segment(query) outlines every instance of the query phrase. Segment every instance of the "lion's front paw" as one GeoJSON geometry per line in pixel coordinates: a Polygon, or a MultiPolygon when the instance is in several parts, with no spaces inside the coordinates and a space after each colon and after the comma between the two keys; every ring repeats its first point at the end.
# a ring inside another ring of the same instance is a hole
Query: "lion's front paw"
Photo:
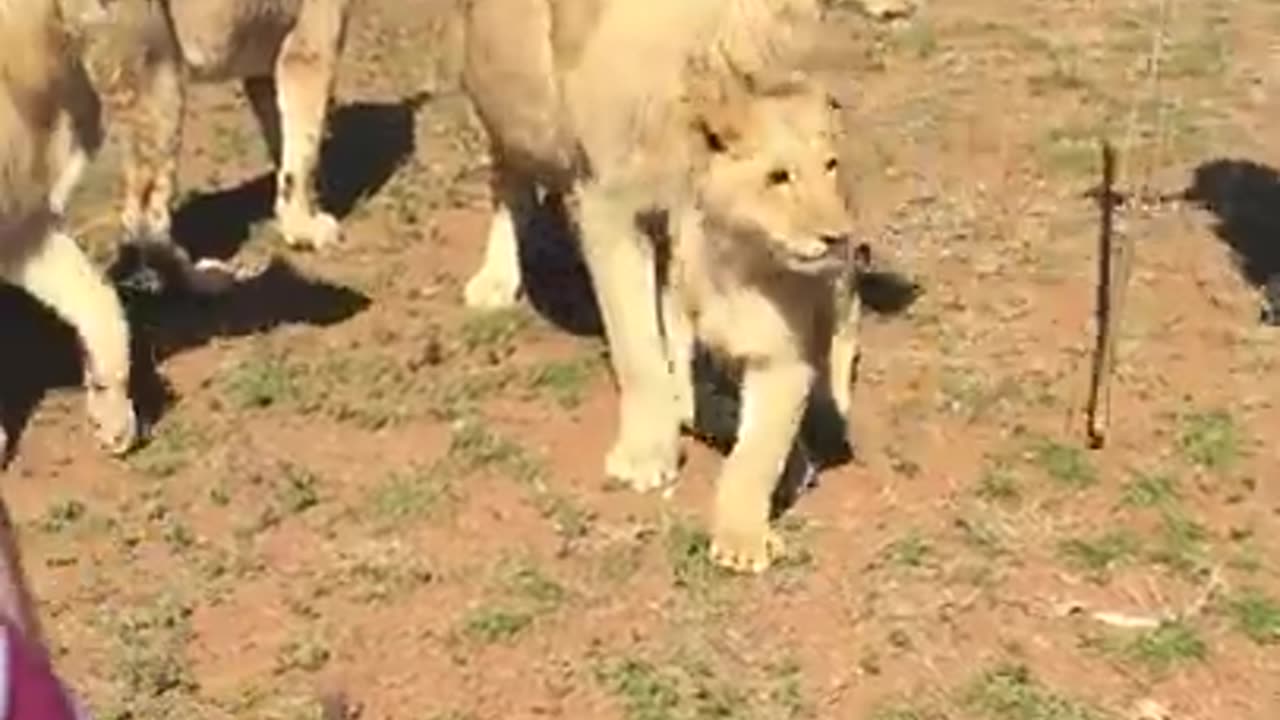
{"type": "Polygon", "coordinates": [[[773,560],[783,555],[785,551],[781,537],[769,527],[767,521],[746,523],[718,522],[712,538],[710,550],[711,559],[715,564],[735,572],[756,574],[764,571],[772,564],[773,560]]]}
{"type": "Polygon", "coordinates": [[[464,286],[464,301],[468,308],[482,310],[495,310],[509,308],[517,303],[520,290],[520,279],[507,273],[494,271],[487,266],[480,269],[464,286]]]}
{"type": "Polygon", "coordinates": [[[341,225],[331,214],[318,212],[312,215],[290,216],[282,216],[280,222],[281,233],[286,244],[293,249],[306,249],[323,250],[338,245],[342,239],[341,225]]]}
{"type": "Polygon", "coordinates": [[[678,474],[679,454],[678,448],[673,442],[669,449],[655,445],[635,447],[619,442],[609,453],[606,459],[606,473],[609,478],[626,484],[638,492],[646,492],[662,488],[674,482],[678,474]]]}
{"type": "Polygon", "coordinates": [[[189,289],[196,293],[204,295],[218,295],[229,291],[242,277],[243,273],[231,264],[222,260],[211,258],[201,258],[192,265],[186,279],[189,289]]]}
{"type": "Polygon", "coordinates": [[[132,449],[138,439],[138,423],[132,401],[122,383],[116,387],[87,387],[86,403],[87,411],[96,438],[106,451],[115,456],[122,456],[132,449]]]}

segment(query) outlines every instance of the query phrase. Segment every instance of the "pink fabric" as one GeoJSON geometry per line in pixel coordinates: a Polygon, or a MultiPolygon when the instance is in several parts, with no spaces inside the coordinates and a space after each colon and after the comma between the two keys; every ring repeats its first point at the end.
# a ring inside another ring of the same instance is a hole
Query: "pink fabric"
{"type": "Polygon", "coordinates": [[[76,716],[59,680],[42,653],[37,652],[26,638],[11,623],[3,622],[3,630],[7,639],[9,683],[8,715],[2,720],[76,720],[76,716]]]}

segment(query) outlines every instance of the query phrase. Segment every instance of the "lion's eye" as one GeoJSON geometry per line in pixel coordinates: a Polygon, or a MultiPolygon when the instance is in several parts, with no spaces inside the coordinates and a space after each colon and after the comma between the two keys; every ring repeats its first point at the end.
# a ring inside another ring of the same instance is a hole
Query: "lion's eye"
{"type": "Polygon", "coordinates": [[[825,168],[828,173],[834,172],[838,169],[839,163],[837,158],[833,157],[827,160],[825,164],[825,168]]]}
{"type": "Polygon", "coordinates": [[[767,181],[770,186],[776,186],[788,184],[792,181],[792,174],[787,169],[773,169],[767,176],[767,181]]]}

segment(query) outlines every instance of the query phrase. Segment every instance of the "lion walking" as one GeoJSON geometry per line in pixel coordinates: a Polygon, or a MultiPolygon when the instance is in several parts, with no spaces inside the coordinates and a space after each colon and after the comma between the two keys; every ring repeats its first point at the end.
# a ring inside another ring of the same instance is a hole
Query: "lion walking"
{"type": "MultiPolygon", "coordinates": [[[[643,491],[663,486],[677,476],[680,426],[692,419],[691,360],[695,337],[744,367],[744,406],[737,445],[724,464],[717,483],[712,554],[718,563],[737,570],[762,571],[780,547],[769,525],[770,499],[811,390],[829,394],[847,412],[846,372],[831,372],[831,357],[849,357],[857,342],[842,335],[833,353],[839,283],[853,224],[839,188],[833,104],[814,83],[775,71],[786,67],[820,10],[809,0],[469,0],[464,83],[491,141],[494,208],[483,265],[465,287],[466,304],[483,309],[515,303],[521,288],[517,231],[540,189],[572,199],[584,254],[602,315],[620,395],[618,437],[605,462],[605,473],[643,491]]],[[[843,307],[844,317],[856,319],[856,308],[843,307]]]]}
{"type": "MultiPolygon", "coordinates": [[[[130,449],[137,437],[137,422],[128,389],[130,371],[129,334],[120,300],[78,245],[61,227],[61,212],[88,159],[101,141],[98,100],[70,43],[56,0],[0,0],[0,44],[7,49],[0,56],[0,277],[34,296],[74,328],[83,346],[88,413],[101,443],[117,455],[130,449]]],[[[32,351],[7,347],[6,352],[32,351]]],[[[6,444],[0,430],[0,446],[6,444]]]]}
{"type": "MultiPolygon", "coordinates": [[[[289,247],[323,249],[341,242],[341,226],[333,216],[318,207],[315,186],[324,126],[345,34],[350,0],[122,0],[106,5],[89,29],[91,63],[113,112],[113,132],[119,130],[124,141],[123,195],[120,214],[126,245],[167,250],[178,258],[190,284],[202,285],[187,257],[171,240],[171,207],[175,196],[187,86],[191,82],[240,81],[276,166],[275,217],[281,234],[289,247]]],[[[208,288],[221,288],[209,277],[208,288]]]]}

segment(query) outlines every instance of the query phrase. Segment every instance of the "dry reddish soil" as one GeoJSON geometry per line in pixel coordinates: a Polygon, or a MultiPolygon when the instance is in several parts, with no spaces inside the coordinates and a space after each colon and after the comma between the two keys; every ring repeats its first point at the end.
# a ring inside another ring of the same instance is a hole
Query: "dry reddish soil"
{"type": "MultiPolygon", "coordinates": [[[[792,550],[783,565],[756,579],[725,576],[706,563],[706,498],[719,456],[691,439],[682,481],[672,497],[640,496],[604,484],[601,459],[614,434],[616,400],[580,266],[553,237],[532,255],[544,281],[521,311],[485,316],[461,308],[461,286],[479,260],[486,223],[485,146],[456,81],[458,34],[450,3],[434,0],[365,0],[353,21],[326,156],[327,203],[344,215],[347,245],[329,253],[289,253],[264,220],[271,198],[266,152],[237,86],[199,86],[191,95],[178,235],[199,252],[274,266],[221,300],[130,301],[141,354],[140,395],[155,421],[151,443],[122,462],[103,458],[86,431],[68,332],[14,292],[0,298],[6,329],[5,396],[20,443],[3,481],[59,662],[101,718],[318,718],[322,693],[345,692],[351,715],[374,719],[487,720],[552,717],[645,720],[844,718],[882,720],[1272,719],[1280,716],[1279,334],[1259,322],[1260,284],[1280,267],[1280,90],[1274,65],[1280,6],[1263,0],[937,1],[908,22],[873,24],[842,6],[829,26],[820,61],[849,114],[847,157],[862,229],[884,264],[922,289],[913,302],[885,291],[867,322],[853,428],[857,460],[832,470],[781,519],[792,550]],[[1093,321],[1098,136],[1121,143],[1124,190],[1146,181],[1165,201],[1120,212],[1122,229],[1137,242],[1106,449],[1085,450],[1082,429],[1093,321]],[[1150,83],[1155,37],[1164,37],[1156,84],[1150,83]]],[[[103,263],[111,258],[117,150],[109,147],[74,202],[75,225],[103,263]]]]}

